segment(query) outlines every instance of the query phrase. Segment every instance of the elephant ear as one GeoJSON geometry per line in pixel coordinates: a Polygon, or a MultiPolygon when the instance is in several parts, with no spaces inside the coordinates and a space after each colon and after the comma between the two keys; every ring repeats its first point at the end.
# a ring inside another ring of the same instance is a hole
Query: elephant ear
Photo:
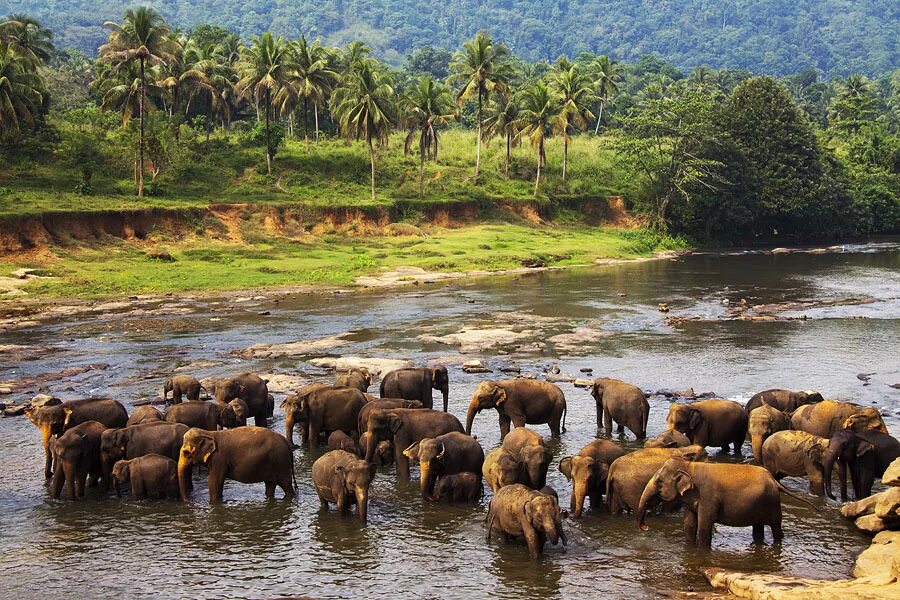
{"type": "Polygon", "coordinates": [[[63,426],[64,428],[68,427],[69,424],[71,420],[73,413],[72,409],[67,407],[63,409],[63,411],[65,415],[63,426]]]}
{"type": "Polygon", "coordinates": [[[398,415],[394,414],[389,414],[389,424],[390,430],[394,435],[400,430],[403,425],[402,419],[398,415]]]}
{"type": "Polygon", "coordinates": [[[565,476],[568,481],[572,481],[572,476],[571,469],[573,456],[566,456],[561,459],[559,465],[559,471],[565,476]]]}
{"type": "Polygon", "coordinates": [[[874,445],[867,441],[860,441],[856,448],[856,456],[860,458],[869,452],[874,452],[874,445]]]}
{"type": "Polygon", "coordinates": [[[205,465],[213,453],[217,450],[217,445],[215,439],[211,436],[203,436],[203,448],[202,461],[205,465]]]}
{"type": "Polygon", "coordinates": [[[693,487],[692,479],[689,473],[683,470],[679,470],[676,474],[675,479],[676,486],[680,495],[683,495],[693,487]]]}
{"type": "Polygon", "coordinates": [[[531,522],[533,517],[533,509],[532,504],[530,500],[529,500],[524,503],[523,510],[525,516],[528,521],[531,522]]]}
{"type": "Polygon", "coordinates": [[[418,460],[419,456],[419,446],[420,442],[418,441],[413,443],[409,446],[403,451],[403,455],[412,460],[418,460]]]}
{"type": "Polygon", "coordinates": [[[690,411],[689,426],[692,431],[696,429],[699,426],[702,419],[702,415],[700,414],[699,410],[691,408],[690,411]]]}
{"type": "Polygon", "coordinates": [[[600,400],[602,396],[602,386],[599,382],[594,382],[591,388],[591,396],[596,400],[600,400]]]}
{"type": "Polygon", "coordinates": [[[502,387],[498,385],[495,388],[496,401],[496,405],[499,409],[507,401],[508,397],[506,390],[502,387]]]}

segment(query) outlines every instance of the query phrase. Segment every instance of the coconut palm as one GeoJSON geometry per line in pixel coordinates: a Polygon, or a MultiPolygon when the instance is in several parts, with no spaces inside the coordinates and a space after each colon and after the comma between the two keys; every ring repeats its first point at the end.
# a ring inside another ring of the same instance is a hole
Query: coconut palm
{"type": "Polygon", "coordinates": [[[506,150],[504,164],[504,175],[508,178],[509,172],[511,147],[518,142],[520,109],[517,97],[498,97],[488,105],[486,114],[484,119],[485,135],[489,137],[505,137],[506,143],[506,150]]]}
{"type": "Polygon", "coordinates": [[[477,185],[480,175],[481,150],[483,123],[483,105],[494,94],[505,95],[509,93],[509,82],[513,74],[509,60],[510,54],[506,46],[494,44],[489,35],[480,31],[474,39],[463,44],[463,49],[455,54],[450,65],[451,74],[447,81],[452,85],[461,85],[457,98],[460,105],[472,98],[477,98],[477,136],[475,181],[477,185]]]}
{"type": "Polygon", "coordinates": [[[346,50],[341,54],[344,70],[348,69],[355,64],[368,59],[371,52],[370,47],[363,42],[358,40],[355,40],[348,45],[346,50]]]}
{"type": "Polygon", "coordinates": [[[273,105],[273,99],[287,80],[290,66],[289,48],[282,37],[275,38],[270,32],[266,32],[254,38],[250,47],[244,47],[237,68],[240,78],[236,85],[236,92],[246,98],[254,100],[258,108],[262,103],[265,114],[265,129],[267,170],[270,175],[272,171],[272,154],[270,130],[271,109],[273,105]]]}
{"type": "Polygon", "coordinates": [[[579,70],[576,65],[572,65],[565,69],[556,70],[552,73],[550,86],[551,90],[559,99],[560,109],[554,124],[554,130],[563,135],[564,149],[562,176],[563,184],[565,185],[567,173],[568,147],[571,133],[574,128],[583,128],[588,126],[588,122],[595,117],[588,107],[595,99],[589,78],[579,70]]]}
{"type": "Polygon", "coordinates": [[[522,91],[520,100],[521,104],[519,123],[520,134],[529,138],[537,156],[537,169],[535,183],[535,196],[539,190],[542,169],[546,164],[545,141],[559,115],[560,107],[558,98],[543,81],[538,81],[532,86],[522,91]]]}
{"type": "Polygon", "coordinates": [[[11,46],[0,44],[0,136],[11,132],[18,133],[21,122],[32,123],[35,115],[39,111],[43,101],[44,84],[40,76],[36,73],[30,60],[16,52],[11,46]]]}
{"type": "Polygon", "coordinates": [[[0,43],[10,46],[14,52],[37,65],[45,63],[50,59],[54,51],[52,40],[53,35],[50,30],[41,26],[38,21],[28,16],[13,14],[0,21],[0,43]]]}
{"type": "Polygon", "coordinates": [[[163,70],[163,78],[157,84],[170,93],[169,115],[173,116],[180,113],[183,103],[185,113],[190,103],[190,98],[201,90],[208,92],[212,90],[212,85],[204,71],[198,67],[197,62],[199,49],[194,41],[184,36],[179,36],[177,39],[178,45],[172,59],[165,64],[163,70]]]}
{"type": "Polygon", "coordinates": [[[615,61],[610,60],[608,56],[603,55],[596,58],[592,63],[591,68],[595,78],[596,95],[599,100],[599,108],[595,130],[595,135],[599,133],[599,127],[602,120],[603,112],[605,107],[618,90],[619,83],[622,81],[623,71],[622,67],[615,61]]]}
{"type": "Polygon", "coordinates": [[[103,25],[111,30],[107,43],[100,47],[99,51],[102,61],[111,63],[117,68],[129,69],[135,62],[139,64],[140,91],[138,108],[140,123],[138,197],[143,197],[144,177],[144,123],[146,91],[146,69],[148,65],[164,64],[173,59],[178,46],[177,42],[171,36],[171,28],[156,11],[147,7],[126,10],[122,23],[107,22],[103,25]]]}
{"type": "Polygon", "coordinates": [[[229,60],[227,47],[208,43],[202,46],[192,42],[185,49],[186,61],[191,64],[193,69],[203,74],[203,80],[206,85],[194,87],[191,91],[190,96],[186,105],[186,109],[198,102],[202,103],[212,122],[219,117],[223,125],[230,121],[233,105],[233,87],[236,79],[234,70],[229,60]]]}
{"type": "Polygon", "coordinates": [[[414,141],[418,138],[419,160],[419,198],[424,197],[424,165],[426,158],[436,160],[438,152],[439,142],[438,128],[444,125],[456,116],[453,106],[453,100],[449,89],[434,80],[430,75],[420,78],[407,92],[400,101],[404,114],[404,125],[408,132],[404,147],[405,153],[409,153],[414,141]]]}
{"type": "Polygon", "coordinates": [[[121,114],[123,126],[136,116],[156,110],[161,103],[165,92],[156,82],[161,79],[158,64],[144,69],[144,74],[148,79],[142,90],[141,70],[138,64],[134,63],[118,66],[101,63],[98,66],[97,76],[92,85],[98,92],[101,100],[101,108],[115,111],[121,114]],[[142,106],[142,92],[143,94],[143,109],[142,106]]]}
{"type": "Polygon", "coordinates": [[[298,103],[302,98],[303,108],[304,135],[307,153],[310,149],[310,142],[308,132],[308,115],[310,102],[315,110],[315,137],[318,138],[318,107],[322,106],[338,79],[338,74],[330,68],[327,51],[317,39],[311,46],[303,35],[299,41],[291,44],[291,62],[285,83],[275,98],[275,102],[282,114],[291,114],[298,103]]]}
{"type": "Polygon", "coordinates": [[[375,144],[385,144],[391,131],[398,121],[391,78],[389,74],[372,61],[364,60],[355,63],[345,76],[342,85],[335,90],[331,99],[331,110],[343,135],[351,139],[364,138],[369,149],[371,172],[371,199],[375,201],[375,183],[376,165],[375,144]]]}

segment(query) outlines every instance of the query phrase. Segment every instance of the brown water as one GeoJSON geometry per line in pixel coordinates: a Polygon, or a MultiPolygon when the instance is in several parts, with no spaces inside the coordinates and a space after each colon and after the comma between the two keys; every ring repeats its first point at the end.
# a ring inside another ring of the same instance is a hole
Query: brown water
{"type": "MultiPolygon", "coordinates": [[[[51,392],[65,398],[108,393],[127,403],[157,393],[163,373],[189,361],[208,360],[193,372],[200,377],[249,370],[298,374],[327,381],[332,375],[298,358],[243,360],[229,357],[227,352],[259,342],[286,342],[352,331],[342,355],[407,358],[416,362],[459,357],[456,348],[418,339],[422,333],[441,335],[469,327],[511,322],[534,331],[527,343],[544,342],[544,346],[503,357],[531,373],[557,362],[563,372],[577,374],[581,366],[649,388],[693,389],[741,399],[769,387],[817,388],[828,397],[879,405],[893,430],[900,428],[900,391],[887,386],[900,381],[900,250],[895,247],[848,247],[846,253],[778,255],[696,255],[668,261],[490,279],[380,293],[235,302],[169,301],[158,305],[186,313],[175,316],[135,315],[134,311],[112,308],[109,314],[74,317],[0,335],[0,344],[35,345],[24,362],[0,364],[0,381],[92,363],[110,363],[110,368],[47,384],[51,392]],[[806,311],[810,320],[778,322],[697,322],[675,330],[664,325],[656,303],[668,302],[673,314],[713,316],[723,313],[722,298],[754,303],[858,297],[878,297],[877,303],[806,311]],[[572,349],[546,339],[582,326],[602,327],[610,335],[572,349]],[[868,387],[854,376],[861,372],[876,372],[868,387]]],[[[0,420],[0,590],[9,598],[114,597],[366,597],[374,594],[430,598],[509,597],[653,597],[659,589],[707,588],[699,569],[709,565],[819,577],[847,576],[854,556],[869,543],[838,512],[836,503],[815,499],[818,511],[785,497],[785,539],[782,545],[752,545],[750,529],[717,528],[711,553],[687,548],[678,516],[653,518],[650,532],[640,533],[634,519],[588,511],[583,519],[566,521],[569,547],[551,547],[537,564],[529,560],[525,546],[485,543],[484,506],[426,505],[411,484],[398,484],[392,472],[381,473],[374,484],[367,528],[333,513],[320,513],[308,472],[316,454],[298,449],[295,468],[301,492],[297,501],[264,501],[262,485],[227,484],[225,505],[210,509],[202,481],[189,505],[100,498],[94,489],[83,502],[50,501],[41,473],[42,454],[36,429],[23,418],[0,420]]],[[[557,457],[574,453],[595,436],[593,402],[585,391],[562,384],[569,402],[568,431],[554,447],[557,457]]],[[[474,386],[483,378],[451,367],[451,410],[462,418],[474,386]]],[[[500,437],[494,412],[478,416],[474,431],[488,450],[500,437]]],[[[663,429],[668,400],[652,398],[651,435],[663,429]]],[[[549,480],[566,502],[571,489],[553,465],[549,480]]],[[[495,366],[499,348],[482,354],[495,366]]],[[[803,491],[804,481],[788,479],[788,487],[803,491]]],[[[283,431],[282,415],[276,409],[275,429],[283,431]]]]}

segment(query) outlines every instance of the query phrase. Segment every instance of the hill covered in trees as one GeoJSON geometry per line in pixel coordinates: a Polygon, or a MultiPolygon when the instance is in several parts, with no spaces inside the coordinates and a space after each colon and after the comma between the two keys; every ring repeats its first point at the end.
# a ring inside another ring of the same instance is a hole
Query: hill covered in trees
{"type": "MultiPolygon", "coordinates": [[[[900,62],[900,3],[877,0],[583,0],[451,0],[426,4],[413,0],[158,0],[147,2],[174,25],[185,30],[202,23],[215,23],[248,38],[267,30],[295,39],[303,34],[340,47],[360,38],[389,63],[399,65],[406,54],[427,45],[453,50],[479,30],[487,29],[522,59],[554,61],[559,55],[576,56],[581,52],[606,53],[616,60],[632,62],[651,52],[684,69],[705,64],[717,68],[744,69],[757,73],[782,75],[813,67],[831,75],[847,75],[853,72],[877,75],[893,70],[900,62]]],[[[78,48],[91,56],[107,37],[101,22],[117,19],[132,2],[127,0],[18,0],[7,5],[10,11],[32,14],[55,32],[57,46],[78,48]]]]}

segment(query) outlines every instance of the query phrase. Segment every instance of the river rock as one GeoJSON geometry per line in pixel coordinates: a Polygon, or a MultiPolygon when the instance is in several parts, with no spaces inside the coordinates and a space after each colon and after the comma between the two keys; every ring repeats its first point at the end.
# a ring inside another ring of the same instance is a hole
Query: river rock
{"type": "Polygon", "coordinates": [[[374,376],[379,377],[388,372],[396,369],[412,367],[412,362],[407,360],[397,359],[369,358],[348,356],[350,357],[323,357],[310,360],[309,363],[320,368],[329,368],[337,370],[346,370],[352,368],[366,368],[374,376]]]}
{"type": "Polygon", "coordinates": [[[877,533],[887,529],[884,521],[873,514],[867,514],[857,519],[854,523],[858,529],[871,533],[877,533]]]}
{"type": "Polygon", "coordinates": [[[900,532],[893,531],[879,532],[874,538],[870,547],[863,551],[857,559],[852,572],[853,577],[875,579],[879,578],[888,579],[893,579],[896,586],[897,593],[900,593],[900,553],[900,532]]]}
{"type": "Polygon", "coordinates": [[[898,458],[889,464],[882,477],[882,481],[884,485],[896,487],[900,487],[900,458],[898,458]]]}
{"type": "Polygon", "coordinates": [[[320,353],[349,344],[350,342],[344,339],[351,332],[347,332],[327,337],[277,344],[258,343],[241,350],[235,350],[229,353],[230,356],[245,358],[268,358],[281,357],[304,356],[320,353]]]}
{"type": "Polygon", "coordinates": [[[599,329],[592,327],[578,327],[573,332],[554,335],[547,340],[554,345],[558,352],[570,352],[582,350],[589,346],[590,344],[594,344],[614,334],[612,332],[599,329]]]}
{"type": "Polygon", "coordinates": [[[267,380],[267,387],[270,392],[281,394],[291,394],[295,393],[310,381],[302,376],[280,373],[267,373],[265,374],[260,374],[260,377],[267,380]]]}
{"type": "Polygon", "coordinates": [[[47,406],[52,406],[57,405],[62,403],[61,400],[53,396],[46,394],[39,394],[34,396],[29,403],[30,406],[35,408],[47,406]]]}
{"type": "Polygon", "coordinates": [[[545,376],[546,381],[553,383],[574,383],[577,379],[573,376],[562,374],[556,374],[550,373],[545,376]]]}
{"type": "Polygon", "coordinates": [[[462,366],[462,370],[467,373],[488,373],[493,372],[488,368],[479,360],[469,360],[464,362],[462,366]]]}
{"type": "Polygon", "coordinates": [[[593,380],[577,378],[572,382],[575,387],[580,388],[591,388],[593,385],[593,380]]]}
{"type": "Polygon", "coordinates": [[[517,365],[504,365],[499,368],[500,372],[504,373],[508,373],[517,374],[521,373],[521,367],[517,365]]]}
{"type": "Polygon", "coordinates": [[[879,494],[874,509],[874,516],[882,520],[887,528],[892,530],[897,529],[900,524],[900,487],[893,487],[879,494]]]}
{"type": "Polygon", "coordinates": [[[493,327],[495,328],[467,328],[454,333],[441,336],[426,334],[418,336],[421,341],[449,345],[459,346],[459,351],[464,354],[480,353],[488,349],[500,346],[514,346],[518,343],[531,339],[537,333],[531,330],[517,331],[506,328],[493,327]]]}
{"type": "Polygon", "coordinates": [[[875,506],[877,501],[878,493],[856,501],[843,504],[840,510],[842,515],[847,518],[854,520],[866,515],[874,514],[875,506]]]}

